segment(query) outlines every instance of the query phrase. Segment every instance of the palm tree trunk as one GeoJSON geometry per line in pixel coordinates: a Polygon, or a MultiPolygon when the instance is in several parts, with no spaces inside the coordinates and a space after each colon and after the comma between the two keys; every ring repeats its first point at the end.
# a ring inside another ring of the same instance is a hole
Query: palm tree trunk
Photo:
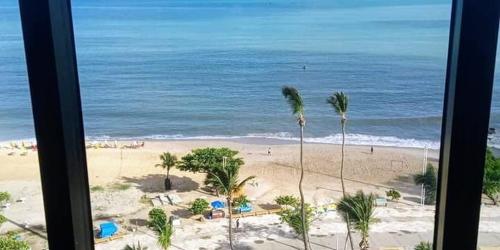
{"type": "Polygon", "coordinates": [[[309,241],[306,223],[307,217],[306,219],[305,203],[302,185],[303,183],[304,174],[303,159],[303,132],[304,128],[302,124],[300,124],[300,161],[301,173],[299,183],[299,189],[301,201],[301,209],[302,229],[302,233],[304,245],[304,250],[309,250],[310,248],[309,243],[310,245],[309,241]]]}
{"type": "Polygon", "coordinates": [[[229,197],[227,199],[228,204],[229,222],[228,227],[229,225],[229,239],[230,249],[233,250],[232,233],[232,203],[232,199],[233,198],[229,197]]]}
{"type": "MultiPolygon", "coordinates": [[[[345,199],[346,195],[344,180],[343,176],[344,168],[344,157],[345,137],[345,121],[343,118],[341,121],[342,132],[342,136],[341,155],[341,174],[340,172],[341,181],[343,196],[345,199]]],[[[350,222],[348,214],[346,223],[347,229],[347,233],[349,240],[351,248],[351,250],[355,250],[354,249],[350,227],[350,222]]]]}

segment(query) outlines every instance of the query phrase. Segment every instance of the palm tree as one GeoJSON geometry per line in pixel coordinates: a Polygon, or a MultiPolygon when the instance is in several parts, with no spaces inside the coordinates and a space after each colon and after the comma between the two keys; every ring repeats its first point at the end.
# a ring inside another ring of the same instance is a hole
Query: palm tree
{"type": "Polygon", "coordinates": [[[353,228],[359,231],[361,235],[361,241],[359,244],[360,250],[365,250],[369,248],[368,240],[370,225],[378,221],[373,215],[375,208],[374,202],[376,197],[372,194],[366,195],[362,191],[358,191],[358,193],[354,196],[347,195],[338,203],[337,209],[340,213],[343,219],[347,222],[349,221],[353,228]]]}
{"type": "Polygon", "coordinates": [[[425,198],[424,203],[427,204],[433,204],[435,201],[437,186],[437,176],[436,171],[432,164],[428,163],[425,173],[421,174],[418,174],[414,176],[414,181],[416,185],[423,185],[425,190],[425,198]]]}
{"type": "Polygon", "coordinates": [[[306,218],[305,203],[302,184],[303,185],[304,174],[303,159],[303,137],[304,127],[306,122],[304,114],[304,104],[301,96],[297,89],[293,87],[285,86],[282,89],[282,93],[285,98],[289,104],[292,110],[293,115],[295,115],[300,128],[300,161],[301,173],[299,182],[300,204],[302,224],[302,235],[304,243],[304,246],[306,250],[310,249],[310,246],[306,223],[306,218]]]}
{"type": "Polygon", "coordinates": [[[212,172],[208,173],[213,176],[213,178],[217,184],[216,185],[219,190],[221,194],[226,195],[229,214],[229,237],[230,249],[233,250],[232,233],[232,211],[233,195],[241,191],[245,184],[250,180],[254,179],[256,176],[250,176],[240,182],[238,176],[239,169],[239,165],[229,162],[229,164],[223,164],[221,168],[215,168],[212,172]]]}
{"type": "MultiPolygon", "coordinates": [[[[348,96],[341,92],[336,92],[327,98],[327,103],[331,104],[336,113],[341,117],[342,138],[341,153],[341,162],[340,175],[343,197],[344,199],[346,195],[344,180],[343,176],[344,170],[344,163],[345,133],[345,129],[347,118],[348,100],[348,96]]],[[[346,220],[347,226],[347,233],[352,250],[354,249],[353,245],[351,232],[349,222],[350,224],[350,220],[346,220]]]]}
{"type": "Polygon", "coordinates": [[[157,164],[156,163],[157,168],[158,166],[164,168],[162,169],[167,169],[167,176],[165,180],[165,188],[166,190],[170,190],[171,188],[171,182],[169,178],[169,173],[171,168],[177,164],[177,157],[174,155],[168,152],[166,152],[160,155],[161,162],[163,163],[157,164]]]}

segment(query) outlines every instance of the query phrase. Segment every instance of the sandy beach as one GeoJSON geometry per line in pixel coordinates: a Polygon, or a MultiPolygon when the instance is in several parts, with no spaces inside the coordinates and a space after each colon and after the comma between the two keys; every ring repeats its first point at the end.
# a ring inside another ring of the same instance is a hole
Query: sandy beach
{"type": "MultiPolygon", "coordinates": [[[[109,148],[87,149],[88,169],[91,188],[92,209],[96,227],[102,220],[115,219],[129,233],[122,239],[96,245],[96,249],[122,249],[125,244],[140,241],[154,249],[159,249],[153,232],[144,226],[148,212],[152,207],[148,199],[164,193],[163,184],[166,172],[161,168],[155,166],[159,161],[159,153],[171,152],[180,158],[194,148],[211,147],[228,147],[239,152],[245,163],[240,172],[240,179],[255,174],[257,179],[245,187],[245,191],[256,210],[264,210],[274,206],[274,199],[279,195],[291,194],[298,195],[298,145],[288,142],[268,140],[254,141],[248,140],[179,140],[175,141],[146,141],[144,148],[132,149],[109,148]],[[267,154],[270,147],[271,155],[267,154]]],[[[434,206],[419,206],[420,187],[413,184],[412,176],[422,171],[424,149],[375,147],[372,155],[368,146],[347,146],[345,166],[346,186],[349,193],[361,190],[385,197],[385,191],[394,188],[401,192],[402,198],[397,202],[389,202],[388,206],[377,208],[376,215],[381,221],[373,226],[371,244],[375,246],[397,245],[410,247],[422,240],[431,240],[433,226],[434,206]]],[[[10,192],[15,200],[26,198],[25,202],[12,202],[11,206],[3,211],[4,215],[12,221],[0,226],[0,233],[24,228],[33,232],[23,234],[35,249],[44,249],[43,207],[36,152],[29,151],[24,157],[21,150],[14,150],[14,155],[8,155],[12,150],[0,149],[0,190],[10,192]]],[[[183,224],[176,228],[173,240],[173,249],[225,249],[227,221],[222,219],[203,222],[197,221],[187,209],[194,199],[202,197],[210,201],[219,199],[203,187],[204,174],[194,174],[173,169],[170,173],[174,192],[183,200],[180,204],[163,207],[167,213],[179,216],[183,224]]],[[[304,187],[307,202],[319,206],[337,201],[341,194],[339,174],[340,160],[340,147],[336,145],[307,143],[304,147],[306,174],[304,187]]],[[[242,218],[242,229],[236,233],[237,243],[244,249],[270,249],[274,248],[293,249],[300,247],[300,243],[288,226],[280,223],[277,215],[242,218]]],[[[337,238],[341,240],[345,230],[344,224],[334,211],[320,215],[314,222],[311,231],[313,242],[320,245],[317,249],[333,249],[337,238]]],[[[483,241],[500,238],[499,208],[487,206],[483,211],[484,222],[479,230],[488,234],[483,241]]],[[[429,151],[429,162],[437,166],[438,151],[429,151]]],[[[131,142],[118,142],[125,145],[131,142]]]]}

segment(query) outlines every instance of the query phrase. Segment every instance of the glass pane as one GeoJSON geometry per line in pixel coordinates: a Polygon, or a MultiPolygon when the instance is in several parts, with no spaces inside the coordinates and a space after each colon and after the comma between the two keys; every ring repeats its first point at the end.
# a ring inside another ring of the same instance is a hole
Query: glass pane
{"type": "Polygon", "coordinates": [[[500,187],[500,138],[496,130],[496,129],[500,128],[500,87],[499,83],[500,75],[498,70],[498,66],[500,61],[499,53],[497,52],[495,75],[492,103],[490,117],[490,129],[488,137],[488,151],[486,155],[485,166],[485,176],[483,180],[483,196],[482,201],[480,222],[479,226],[478,249],[495,249],[500,247],[500,207],[498,207],[500,187]]]}
{"type": "Polygon", "coordinates": [[[3,1],[0,8],[0,154],[0,244],[11,249],[35,249],[47,249],[45,220],[38,159],[29,91],[19,10],[17,1],[3,1]]]}
{"type": "MultiPolygon", "coordinates": [[[[158,249],[159,229],[148,226],[148,214],[154,207],[175,218],[172,245],[185,249],[228,249],[228,219],[217,218],[229,214],[227,195],[214,176],[222,177],[221,169],[233,169],[238,156],[246,163],[239,168],[239,180],[256,175],[230,198],[246,195],[247,201],[236,202],[232,227],[235,248],[303,248],[300,232],[286,221],[300,219],[298,205],[277,205],[276,198],[286,195],[299,198],[300,159],[299,154],[299,125],[282,93],[283,84],[293,86],[299,90],[305,106],[304,151],[304,195],[313,212],[309,233],[313,248],[344,247],[347,228],[338,205],[343,195],[341,182],[342,142],[341,118],[326,100],[333,92],[342,91],[349,97],[345,138],[344,182],[347,195],[354,195],[360,190],[377,198],[374,216],[378,221],[370,226],[369,243],[372,248],[397,247],[412,249],[421,242],[431,241],[434,223],[433,193],[438,156],[451,5],[450,1],[418,1],[410,4],[403,1],[315,1],[311,2],[269,1],[175,1],[76,1],[73,6],[79,69],[81,80],[94,224],[97,235],[108,220],[114,220],[124,237],[96,244],[96,249],[119,249],[139,241],[151,249],[158,249]],[[168,172],[159,156],[168,151],[180,161],[168,172]],[[190,210],[197,199],[207,200],[209,207],[198,200],[201,216],[190,210]],[[235,157],[222,146],[239,152],[235,157]],[[218,149],[194,151],[209,147],[218,149]]],[[[361,232],[353,227],[353,244],[357,247],[361,240],[361,232]]]]}

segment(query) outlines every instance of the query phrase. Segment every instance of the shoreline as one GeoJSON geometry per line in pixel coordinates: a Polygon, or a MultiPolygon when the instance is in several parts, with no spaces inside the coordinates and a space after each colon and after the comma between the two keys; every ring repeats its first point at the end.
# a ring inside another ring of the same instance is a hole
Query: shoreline
{"type": "MultiPolygon", "coordinates": [[[[86,138],[85,143],[100,142],[111,142],[130,143],[136,141],[152,143],[153,142],[181,142],[185,141],[190,142],[208,142],[212,141],[223,142],[227,141],[244,144],[261,145],[290,145],[299,144],[299,138],[270,138],[262,137],[240,136],[229,136],[226,138],[217,136],[204,138],[193,138],[189,137],[183,138],[171,138],[159,139],[143,138],[139,137],[135,138],[115,138],[111,137],[107,138],[94,138],[90,137],[86,138]]],[[[413,149],[424,149],[426,148],[431,151],[438,151],[440,147],[427,147],[407,145],[388,145],[373,143],[375,144],[361,143],[350,143],[347,140],[345,146],[364,147],[375,147],[390,148],[413,149]]],[[[23,143],[32,143],[36,142],[36,138],[29,138],[27,139],[20,139],[4,140],[0,141],[0,149],[13,143],[19,144],[23,143]]],[[[321,142],[314,138],[304,138],[304,144],[311,144],[340,146],[342,143],[330,142],[321,142]]]]}

